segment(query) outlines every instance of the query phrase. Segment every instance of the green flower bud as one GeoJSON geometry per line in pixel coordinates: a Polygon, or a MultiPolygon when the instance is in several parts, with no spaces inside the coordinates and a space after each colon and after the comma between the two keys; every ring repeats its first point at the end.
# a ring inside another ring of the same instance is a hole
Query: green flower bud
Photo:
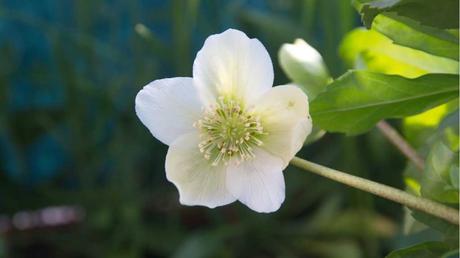
{"type": "Polygon", "coordinates": [[[278,53],[280,65],[286,74],[295,84],[299,85],[308,96],[310,100],[314,99],[324,88],[331,80],[326,66],[319,52],[301,39],[296,39],[293,44],[283,44],[278,53]]]}

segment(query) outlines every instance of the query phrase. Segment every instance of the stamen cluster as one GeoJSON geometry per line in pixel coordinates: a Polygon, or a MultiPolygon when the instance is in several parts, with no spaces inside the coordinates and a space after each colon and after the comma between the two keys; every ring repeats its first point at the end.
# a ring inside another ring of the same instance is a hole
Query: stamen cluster
{"type": "Polygon", "coordinates": [[[220,97],[216,103],[205,109],[203,118],[194,123],[194,127],[199,128],[201,132],[200,136],[202,140],[198,146],[205,159],[212,161],[211,165],[216,166],[222,161],[226,166],[230,160],[234,157],[237,164],[255,157],[253,147],[263,145],[261,138],[267,134],[260,122],[260,117],[256,116],[251,112],[234,100],[220,97]]]}

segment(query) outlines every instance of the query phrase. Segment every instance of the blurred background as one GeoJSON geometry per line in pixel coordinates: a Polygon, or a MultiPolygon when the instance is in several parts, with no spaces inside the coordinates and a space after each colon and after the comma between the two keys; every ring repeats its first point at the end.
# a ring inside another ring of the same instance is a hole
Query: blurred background
{"type": "MultiPolygon", "coordinates": [[[[337,77],[348,69],[338,55],[337,48],[344,34],[362,23],[349,1],[339,0],[216,0],[98,0],[40,0],[0,0],[0,257],[142,257],[300,257],[363,258],[382,257],[391,250],[417,241],[417,236],[404,237],[402,224],[404,213],[400,206],[291,167],[285,171],[287,196],[282,208],[274,214],[258,214],[238,203],[215,209],[179,206],[177,189],[165,179],[164,163],[167,147],[152,137],[136,117],[134,110],[135,94],[146,84],[155,79],[180,76],[191,76],[193,59],[207,36],[233,27],[259,39],[267,47],[274,62],[276,84],[289,83],[277,63],[277,52],[282,43],[291,42],[296,38],[303,38],[322,54],[333,76],[337,77]]],[[[403,189],[402,175],[406,161],[376,130],[361,136],[353,137],[329,133],[319,141],[304,148],[299,155],[305,158],[403,189]]]]}

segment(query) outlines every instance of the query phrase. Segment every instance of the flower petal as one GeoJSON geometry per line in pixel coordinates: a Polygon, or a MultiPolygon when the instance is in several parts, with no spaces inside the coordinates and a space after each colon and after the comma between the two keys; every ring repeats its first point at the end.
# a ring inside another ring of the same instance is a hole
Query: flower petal
{"type": "Polygon", "coordinates": [[[180,203],[184,205],[200,205],[212,208],[228,204],[237,200],[228,191],[226,187],[226,172],[224,167],[220,166],[212,166],[209,161],[204,159],[203,155],[200,152],[198,146],[200,140],[197,132],[192,132],[184,135],[180,137],[172,143],[167,153],[165,166],[167,179],[177,187],[180,197],[180,203]]]}
{"type": "Polygon", "coordinates": [[[238,165],[230,163],[227,169],[227,186],[230,192],[244,204],[255,211],[266,213],[278,210],[285,198],[285,185],[282,171],[283,167],[283,162],[280,158],[276,157],[261,149],[254,150],[255,158],[251,160],[245,161],[238,165]]]}
{"type": "Polygon", "coordinates": [[[150,131],[155,138],[168,145],[172,143],[178,137],[193,130],[193,123],[200,118],[201,110],[202,105],[197,94],[196,89],[191,78],[178,77],[172,78],[156,80],[147,85],[137,94],[135,102],[136,113],[141,121],[150,131]]]}
{"type": "Polygon", "coordinates": [[[250,39],[243,32],[233,29],[229,29],[222,33],[209,36],[206,40],[202,48],[197,54],[196,58],[193,65],[193,77],[199,90],[201,95],[208,103],[212,103],[218,96],[230,94],[235,97],[242,98],[246,101],[256,98],[272,87],[274,74],[273,67],[269,54],[263,45],[256,39],[250,39]]]}
{"type": "Polygon", "coordinates": [[[276,86],[262,96],[255,107],[255,111],[260,114],[264,129],[268,134],[264,139],[262,148],[275,155],[283,159],[285,167],[289,162],[302,147],[306,137],[310,134],[312,126],[312,122],[309,115],[308,98],[298,87],[292,85],[276,86]]]}

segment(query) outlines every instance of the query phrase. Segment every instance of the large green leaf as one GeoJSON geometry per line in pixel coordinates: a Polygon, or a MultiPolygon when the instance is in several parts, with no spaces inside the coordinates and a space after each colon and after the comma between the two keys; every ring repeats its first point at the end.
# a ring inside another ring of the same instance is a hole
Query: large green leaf
{"type": "Polygon", "coordinates": [[[388,75],[363,71],[350,71],[329,85],[324,92],[311,102],[311,112],[313,123],[325,130],[350,134],[362,133],[370,129],[381,119],[403,117],[419,113],[448,101],[458,96],[458,76],[446,74],[431,74],[412,79],[394,75],[388,75]]]}
{"type": "Polygon", "coordinates": [[[450,251],[449,246],[442,242],[425,242],[420,244],[419,244],[406,248],[397,250],[392,252],[384,258],[429,258],[440,257],[444,254],[450,251]]]}
{"type": "Polygon", "coordinates": [[[427,73],[448,73],[457,74],[459,67],[458,61],[429,54],[425,52],[410,48],[394,44],[390,39],[374,30],[369,30],[362,28],[357,28],[346,35],[341,44],[340,49],[340,54],[347,62],[351,66],[356,69],[362,69],[389,74],[396,74],[411,78],[418,77],[427,73]]]}
{"type": "Polygon", "coordinates": [[[457,60],[459,55],[459,41],[458,37],[445,30],[424,26],[415,21],[405,17],[399,16],[394,13],[386,13],[377,15],[372,24],[372,28],[386,36],[392,40],[397,44],[424,51],[431,54],[457,60]]]}
{"type": "Polygon", "coordinates": [[[382,12],[391,11],[397,12],[399,15],[408,17],[415,20],[419,21],[423,24],[444,29],[458,28],[459,12],[458,14],[459,4],[459,0],[376,0],[353,0],[354,4],[362,16],[363,23],[368,27],[370,27],[375,16],[382,12]]]}

